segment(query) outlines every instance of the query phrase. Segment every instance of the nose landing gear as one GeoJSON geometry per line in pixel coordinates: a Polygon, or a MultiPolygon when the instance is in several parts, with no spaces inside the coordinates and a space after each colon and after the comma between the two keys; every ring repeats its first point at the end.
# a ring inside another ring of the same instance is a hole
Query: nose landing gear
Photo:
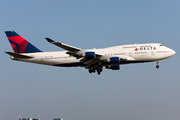
{"type": "Polygon", "coordinates": [[[157,61],[156,69],[157,68],[158,70],[159,66],[158,63],[159,65],[159,61],[157,61]]]}
{"type": "Polygon", "coordinates": [[[159,65],[156,65],[157,70],[159,67],[159,65]]]}

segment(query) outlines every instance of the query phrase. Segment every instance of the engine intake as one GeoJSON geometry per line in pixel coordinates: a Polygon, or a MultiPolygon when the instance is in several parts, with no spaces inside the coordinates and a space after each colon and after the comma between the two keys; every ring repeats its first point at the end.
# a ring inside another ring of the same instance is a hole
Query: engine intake
{"type": "Polygon", "coordinates": [[[108,59],[107,60],[108,63],[117,64],[120,62],[120,58],[118,57],[112,57],[108,59]]]}
{"type": "Polygon", "coordinates": [[[95,52],[85,52],[85,57],[88,59],[94,59],[95,57],[95,52]]]}

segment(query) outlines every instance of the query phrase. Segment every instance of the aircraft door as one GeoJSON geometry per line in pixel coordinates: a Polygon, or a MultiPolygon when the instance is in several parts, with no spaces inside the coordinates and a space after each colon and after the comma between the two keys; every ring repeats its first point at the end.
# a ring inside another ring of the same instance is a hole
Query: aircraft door
{"type": "Polygon", "coordinates": [[[44,56],[41,56],[40,59],[41,62],[44,62],[44,58],[45,60],[44,56]]]}
{"type": "Polygon", "coordinates": [[[129,56],[132,57],[132,52],[129,52],[129,56]]]}

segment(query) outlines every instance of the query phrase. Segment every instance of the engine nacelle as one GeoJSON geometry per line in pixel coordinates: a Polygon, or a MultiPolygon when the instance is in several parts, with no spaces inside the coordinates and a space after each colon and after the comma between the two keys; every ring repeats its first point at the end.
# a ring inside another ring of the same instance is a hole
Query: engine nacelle
{"type": "Polygon", "coordinates": [[[95,52],[86,52],[82,55],[86,58],[89,59],[94,59],[95,57],[95,52]]]}
{"type": "Polygon", "coordinates": [[[117,64],[120,62],[120,58],[118,57],[112,57],[108,59],[107,60],[108,63],[117,64]]]}
{"type": "Polygon", "coordinates": [[[106,69],[119,70],[120,68],[120,66],[118,65],[108,65],[110,66],[106,66],[106,69]]]}

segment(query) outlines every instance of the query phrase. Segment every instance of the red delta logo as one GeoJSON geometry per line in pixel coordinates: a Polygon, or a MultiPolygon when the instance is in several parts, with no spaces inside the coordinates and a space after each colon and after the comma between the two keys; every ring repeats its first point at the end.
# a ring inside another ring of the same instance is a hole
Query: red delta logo
{"type": "Polygon", "coordinates": [[[136,49],[135,47],[135,51],[138,51],[137,47],[136,49]]]}

